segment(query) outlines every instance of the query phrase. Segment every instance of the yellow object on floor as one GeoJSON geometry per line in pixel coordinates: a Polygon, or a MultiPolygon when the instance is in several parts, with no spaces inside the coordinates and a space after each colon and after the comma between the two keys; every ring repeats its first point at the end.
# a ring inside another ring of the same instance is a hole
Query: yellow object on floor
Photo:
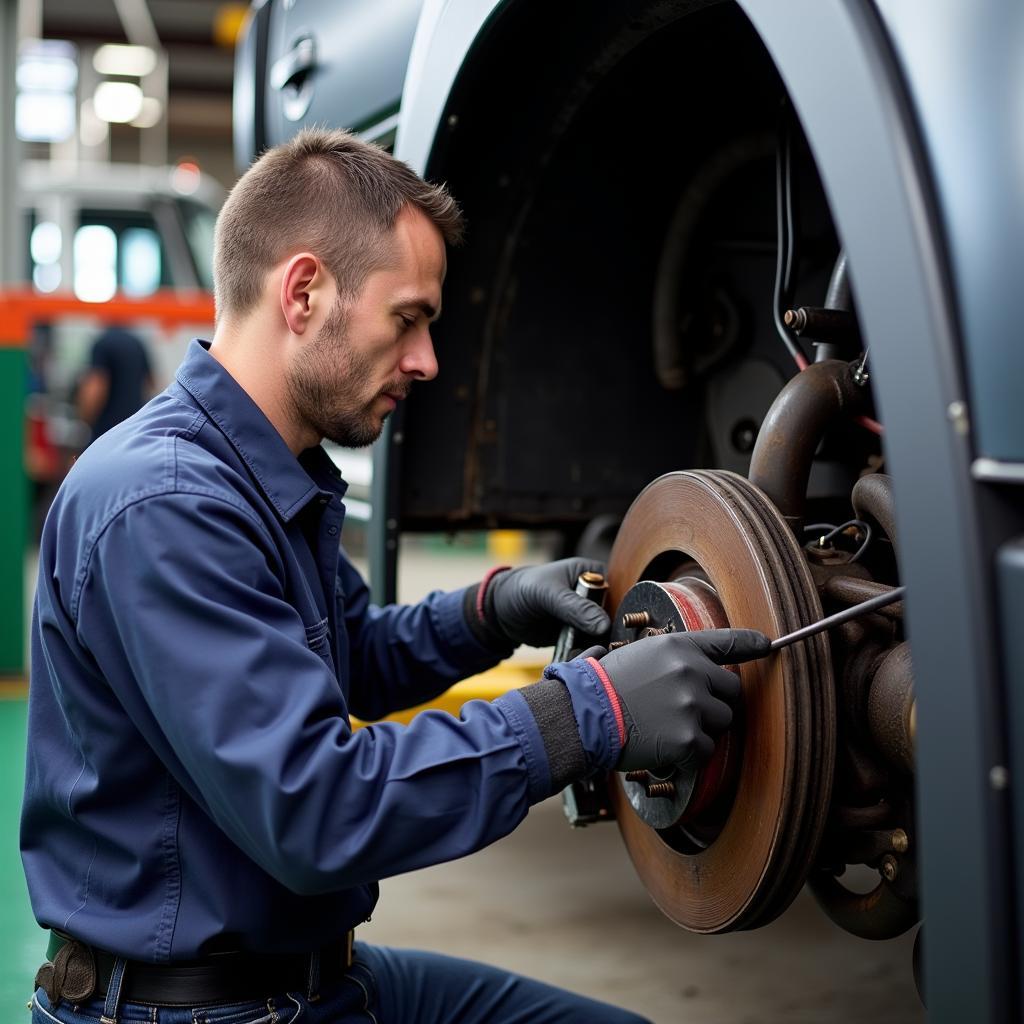
{"type": "Polygon", "coordinates": [[[521,530],[492,530],[487,535],[487,549],[490,556],[500,563],[518,563],[524,558],[527,548],[528,534],[521,530]]]}
{"type": "MultiPolygon", "coordinates": [[[[431,702],[389,716],[383,720],[407,723],[420,711],[431,709],[443,710],[456,717],[464,704],[473,699],[493,700],[511,689],[525,686],[538,681],[542,676],[546,663],[514,660],[505,662],[493,669],[456,684],[431,702]]],[[[368,723],[352,718],[352,726],[357,728],[368,723]]]]}

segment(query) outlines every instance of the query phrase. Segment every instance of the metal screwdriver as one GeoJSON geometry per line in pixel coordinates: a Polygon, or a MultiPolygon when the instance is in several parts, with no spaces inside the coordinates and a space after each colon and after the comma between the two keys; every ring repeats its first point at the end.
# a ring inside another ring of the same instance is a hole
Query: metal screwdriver
{"type": "Polygon", "coordinates": [[[876,610],[902,600],[905,595],[906,586],[899,586],[889,592],[878,595],[771,641],[770,651],[775,651],[876,610]]]}

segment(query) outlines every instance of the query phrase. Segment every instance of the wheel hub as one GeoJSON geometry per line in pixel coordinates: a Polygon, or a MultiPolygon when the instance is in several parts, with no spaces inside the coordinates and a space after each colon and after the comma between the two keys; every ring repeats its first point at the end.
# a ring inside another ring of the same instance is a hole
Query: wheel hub
{"type": "MultiPolygon", "coordinates": [[[[703,770],[682,767],[658,775],[648,772],[630,772],[622,776],[623,789],[636,814],[651,828],[664,829],[694,821],[717,800],[734,776],[738,754],[738,741],[731,731],[718,738],[712,759],[703,770]]],[[[717,628],[727,626],[726,614],[713,587],[704,580],[689,575],[669,582],[641,581],[629,590],[621,602],[611,635],[612,647],[666,633],[717,628]]]]}

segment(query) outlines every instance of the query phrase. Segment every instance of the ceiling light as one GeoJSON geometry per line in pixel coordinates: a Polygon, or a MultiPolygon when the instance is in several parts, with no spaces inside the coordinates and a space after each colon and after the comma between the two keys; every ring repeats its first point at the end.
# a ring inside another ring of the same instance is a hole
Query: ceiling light
{"type": "Polygon", "coordinates": [[[98,84],[93,99],[93,105],[96,114],[101,120],[114,123],[127,123],[138,117],[142,111],[144,98],[141,88],[133,83],[107,81],[98,84]]]}
{"type": "Polygon", "coordinates": [[[67,42],[56,40],[31,40],[23,43],[19,50],[16,74],[17,87],[21,91],[74,92],[78,76],[76,49],[67,42]]]}
{"type": "Polygon", "coordinates": [[[117,44],[105,44],[97,49],[93,57],[93,66],[98,73],[108,75],[142,77],[151,73],[156,67],[157,53],[148,46],[117,44]]]}
{"type": "Polygon", "coordinates": [[[40,93],[24,92],[18,94],[15,100],[15,131],[18,138],[24,141],[51,142],[61,142],[73,136],[75,131],[75,104],[73,96],[56,93],[40,93]]]}
{"type": "Polygon", "coordinates": [[[158,98],[152,97],[144,97],[142,103],[140,113],[130,122],[134,127],[143,128],[147,128],[152,127],[159,122],[163,111],[163,106],[158,98]]]}

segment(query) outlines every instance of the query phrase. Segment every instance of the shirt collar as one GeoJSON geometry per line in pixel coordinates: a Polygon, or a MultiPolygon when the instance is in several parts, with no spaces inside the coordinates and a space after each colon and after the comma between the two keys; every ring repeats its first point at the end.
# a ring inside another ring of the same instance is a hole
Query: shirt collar
{"type": "Polygon", "coordinates": [[[248,394],[231,375],[209,352],[210,342],[194,339],[189,345],[185,358],[177,372],[177,380],[195,399],[228,440],[249,468],[258,484],[281,518],[287,522],[315,498],[336,495],[341,498],[348,487],[325,451],[320,446],[304,451],[297,459],[276,429],[248,394]]]}

